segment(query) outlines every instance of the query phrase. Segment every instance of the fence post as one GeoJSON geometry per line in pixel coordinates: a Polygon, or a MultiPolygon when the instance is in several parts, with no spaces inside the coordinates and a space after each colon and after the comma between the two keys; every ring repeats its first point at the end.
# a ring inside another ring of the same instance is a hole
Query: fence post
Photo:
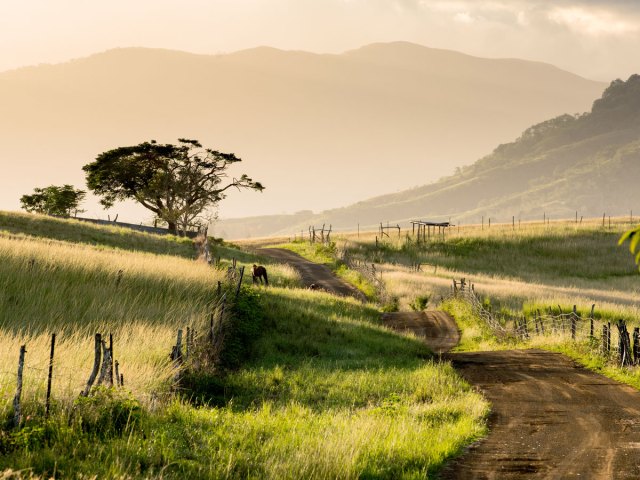
{"type": "Polygon", "coordinates": [[[19,427],[21,420],[21,398],[23,378],[23,373],[26,349],[26,345],[22,345],[20,348],[19,360],[18,365],[17,378],[16,393],[13,402],[14,415],[13,416],[13,427],[19,427]]]}
{"type": "Polygon", "coordinates": [[[120,376],[119,367],[119,363],[116,359],[115,364],[115,372],[116,382],[116,386],[121,386],[120,383],[120,376]]]}
{"type": "Polygon", "coordinates": [[[639,327],[635,327],[633,333],[633,352],[634,364],[637,365],[639,360],[640,347],[639,343],[640,339],[640,329],[639,327]]]}
{"type": "Polygon", "coordinates": [[[89,394],[90,390],[94,383],[100,367],[101,359],[101,346],[102,342],[100,333],[96,333],[94,343],[94,363],[93,368],[84,391],[82,392],[82,396],[86,396],[89,394]]]}
{"type": "Polygon", "coordinates": [[[622,319],[619,319],[617,325],[619,333],[619,351],[621,366],[626,366],[632,364],[631,351],[630,345],[629,334],[626,326],[626,322],[622,319]]]}
{"type": "Polygon", "coordinates": [[[49,364],[48,377],[46,399],[45,418],[49,418],[50,406],[50,401],[52,384],[53,364],[54,357],[55,343],[56,334],[54,332],[51,337],[50,359],[49,364]]]}
{"type": "Polygon", "coordinates": [[[595,304],[592,304],[590,315],[590,339],[591,341],[594,337],[594,314],[595,304]]]}
{"type": "Polygon", "coordinates": [[[577,312],[576,305],[574,305],[571,317],[571,334],[572,340],[576,341],[575,340],[576,338],[576,334],[577,318],[578,317],[577,312]]]}
{"type": "Polygon", "coordinates": [[[602,346],[603,354],[607,354],[608,353],[607,342],[607,329],[608,329],[607,325],[603,325],[602,328],[602,337],[601,342],[602,340],[602,346]]]}
{"type": "Polygon", "coordinates": [[[245,268],[243,265],[240,270],[240,276],[237,287],[235,295],[235,296],[236,301],[239,295],[245,269],[245,268]]]}
{"type": "Polygon", "coordinates": [[[113,336],[110,332],[109,339],[109,352],[110,360],[109,379],[109,383],[112,388],[114,385],[114,355],[113,346],[114,348],[113,340],[113,336]]]}

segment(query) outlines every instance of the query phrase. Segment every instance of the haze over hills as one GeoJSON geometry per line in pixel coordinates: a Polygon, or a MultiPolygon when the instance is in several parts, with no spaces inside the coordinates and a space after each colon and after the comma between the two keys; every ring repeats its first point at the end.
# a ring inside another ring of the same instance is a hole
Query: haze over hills
{"type": "Polygon", "coordinates": [[[616,80],[606,89],[601,98],[594,102],[591,112],[583,115],[562,115],[530,127],[514,142],[498,146],[491,154],[450,176],[432,184],[394,194],[377,197],[340,209],[331,210],[315,216],[266,217],[261,219],[226,222],[217,228],[230,236],[243,236],[243,229],[251,228],[263,235],[278,233],[292,234],[310,223],[331,223],[334,227],[354,229],[357,221],[363,226],[372,226],[381,221],[400,222],[415,219],[448,220],[479,223],[482,216],[497,222],[510,222],[513,216],[524,219],[542,219],[545,214],[554,218],[572,218],[576,211],[580,216],[617,215],[629,214],[630,210],[640,213],[640,75],[634,75],[626,81],[616,80]]]}
{"type": "MultiPolygon", "coordinates": [[[[38,186],[67,183],[84,186],[84,176],[80,168],[105,150],[152,139],[170,143],[181,137],[198,138],[204,145],[238,154],[244,161],[234,173],[244,172],[267,185],[264,194],[232,192],[222,205],[223,217],[257,215],[312,209],[318,211],[435,180],[489,152],[497,144],[514,137],[528,125],[562,113],[584,111],[606,86],[544,64],[520,60],[485,59],[401,42],[371,45],[336,56],[258,48],[225,55],[209,56],[173,51],[136,48],[113,50],[61,64],[29,67],[0,74],[0,157],[3,169],[0,207],[16,210],[20,196],[38,186]]],[[[118,205],[110,213],[119,213],[122,220],[139,221],[150,219],[150,214],[140,207],[118,205]]],[[[107,216],[89,200],[87,216],[107,216]]]]}

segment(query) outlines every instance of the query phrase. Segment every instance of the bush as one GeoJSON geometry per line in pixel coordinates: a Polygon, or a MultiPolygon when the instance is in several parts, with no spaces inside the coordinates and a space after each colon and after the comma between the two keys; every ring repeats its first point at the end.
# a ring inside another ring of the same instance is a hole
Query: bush
{"type": "Polygon", "coordinates": [[[414,301],[410,305],[413,311],[423,311],[427,306],[430,300],[430,295],[428,294],[426,295],[420,295],[416,297],[414,301]]]}
{"type": "Polygon", "coordinates": [[[119,436],[135,429],[140,423],[142,416],[142,408],[139,402],[128,393],[117,389],[98,387],[91,396],[78,398],[75,402],[73,416],[74,420],[84,432],[100,438],[119,436]]]}
{"type": "Polygon", "coordinates": [[[382,307],[382,311],[386,313],[397,312],[399,311],[399,298],[394,296],[393,295],[382,307]]]}

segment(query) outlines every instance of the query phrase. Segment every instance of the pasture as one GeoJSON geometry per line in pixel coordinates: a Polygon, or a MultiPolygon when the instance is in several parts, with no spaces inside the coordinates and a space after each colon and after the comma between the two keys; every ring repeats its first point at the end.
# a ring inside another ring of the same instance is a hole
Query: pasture
{"type": "Polygon", "coordinates": [[[463,381],[447,363],[436,362],[421,340],[382,328],[377,306],[297,288],[298,274],[286,265],[274,264],[230,246],[214,246],[213,256],[220,259],[219,269],[196,261],[192,242],[182,239],[158,237],[42,217],[2,214],[0,226],[0,351],[1,413],[5,419],[11,416],[19,346],[27,345],[23,397],[24,424],[17,430],[4,426],[0,435],[0,468],[33,477],[65,476],[197,478],[361,478],[423,478],[436,472],[446,460],[486,432],[487,403],[463,381]],[[250,274],[244,279],[254,305],[240,315],[251,324],[244,356],[234,370],[193,370],[177,385],[169,356],[177,328],[205,326],[218,281],[226,282],[226,268],[234,257],[240,265],[267,264],[271,287],[251,287],[250,274]],[[93,337],[96,331],[113,334],[117,358],[125,377],[125,389],[98,391],[86,401],[77,400],[91,370],[93,337]],[[51,417],[44,420],[43,408],[49,353],[49,333],[57,333],[51,417]]]}

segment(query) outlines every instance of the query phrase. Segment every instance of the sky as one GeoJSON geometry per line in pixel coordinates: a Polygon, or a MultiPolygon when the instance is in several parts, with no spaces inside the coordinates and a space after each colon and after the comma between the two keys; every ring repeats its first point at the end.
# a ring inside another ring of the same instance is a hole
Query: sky
{"type": "Polygon", "coordinates": [[[81,0],[0,0],[0,71],[43,63],[56,63],[116,47],[137,46],[167,48],[207,54],[224,53],[264,45],[291,50],[303,50],[321,53],[338,53],[370,43],[403,40],[432,47],[456,50],[479,56],[496,58],[509,57],[548,62],[591,79],[607,81],[640,71],[640,0],[470,0],[449,1],[435,0],[112,0],[105,2],[81,0]]]}

